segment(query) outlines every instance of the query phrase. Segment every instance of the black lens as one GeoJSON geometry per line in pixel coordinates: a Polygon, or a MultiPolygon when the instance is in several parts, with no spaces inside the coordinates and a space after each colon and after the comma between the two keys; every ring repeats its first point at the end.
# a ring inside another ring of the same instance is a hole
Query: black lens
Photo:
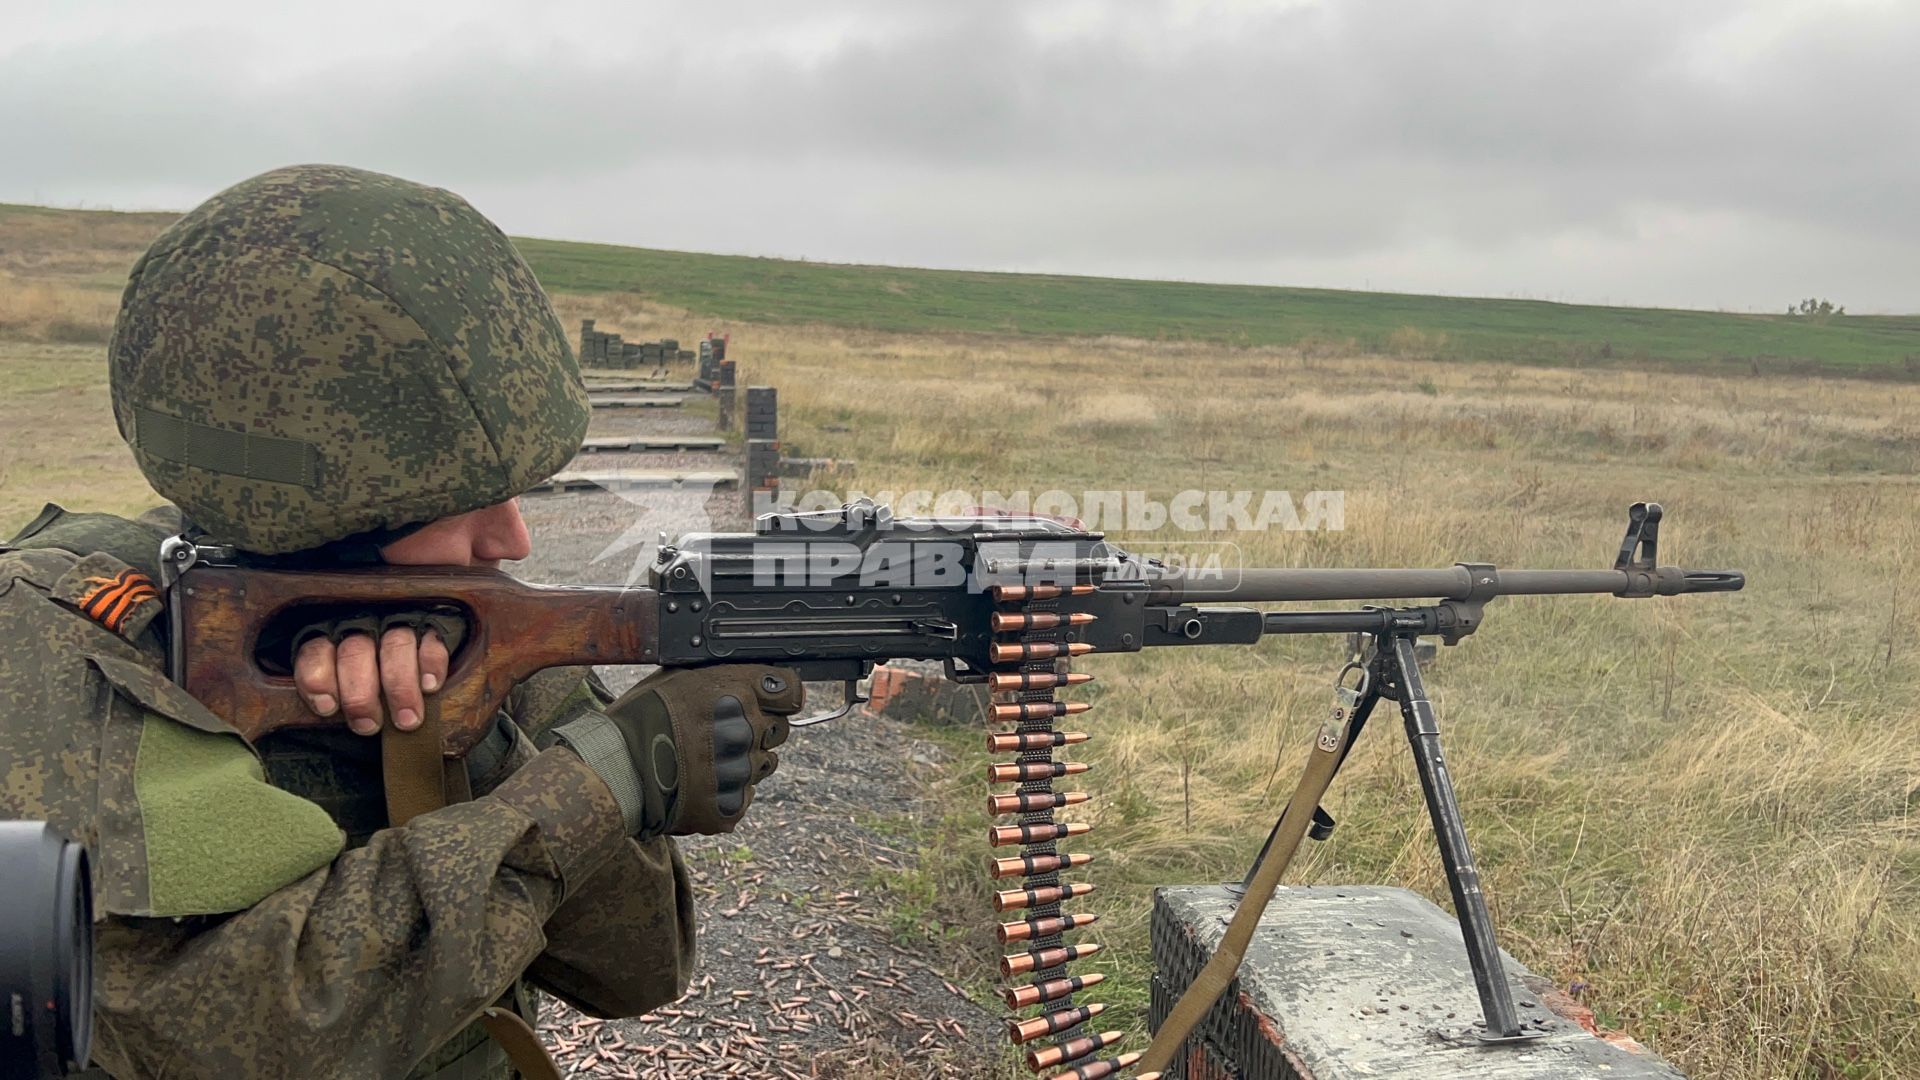
{"type": "Polygon", "coordinates": [[[0,913],[0,1006],[0,1080],[29,1080],[61,1076],[86,1065],[92,1025],[92,940],[90,878],[84,848],[64,840],[43,823],[0,822],[0,913]]]}

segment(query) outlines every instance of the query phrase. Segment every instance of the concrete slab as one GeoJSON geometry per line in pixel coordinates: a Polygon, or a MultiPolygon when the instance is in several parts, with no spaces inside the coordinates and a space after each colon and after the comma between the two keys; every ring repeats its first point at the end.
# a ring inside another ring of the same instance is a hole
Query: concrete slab
{"type": "Polygon", "coordinates": [[[597,409],[608,408],[680,408],[686,399],[684,395],[632,395],[602,394],[590,392],[588,396],[590,406],[597,409]]]}
{"type": "Polygon", "coordinates": [[[612,379],[635,380],[644,378],[633,368],[581,367],[580,372],[584,379],[612,379]]]}
{"type": "Polygon", "coordinates": [[[596,436],[585,439],[580,451],[584,453],[617,452],[635,452],[669,450],[686,451],[719,450],[726,448],[726,439],[717,436],[677,435],[658,435],[654,436],[596,436]]]}
{"type": "Polygon", "coordinates": [[[648,380],[611,380],[599,378],[589,378],[584,381],[585,388],[591,393],[671,393],[684,394],[692,392],[691,383],[648,380]]]}
{"type": "MultiPolygon", "coordinates": [[[[1481,1012],[1455,918],[1416,893],[1394,887],[1283,887],[1264,914],[1240,972],[1168,1075],[1193,1080],[1233,1077],[1248,1080],[1403,1080],[1449,1078],[1480,1080],[1684,1080],[1670,1064],[1632,1040],[1591,1030],[1591,1014],[1509,956],[1504,959],[1524,1030],[1543,1036],[1528,1043],[1488,1046],[1477,1041],[1481,1012]]],[[[1157,889],[1152,927],[1155,968],[1150,1024],[1157,1024],[1219,942],[1237,903],[1238,891],[1225,885],[1157,889]]]]}
{"type": "Polygon", "coordinates": [[[609,470],[601,471],[578,471],[568,470],[530,488],[529,492],[550,492],[598,489],[611,490],[701,488],[730,488],[739,486],[739,476],[736,471],[707,471],[609,470]]]}

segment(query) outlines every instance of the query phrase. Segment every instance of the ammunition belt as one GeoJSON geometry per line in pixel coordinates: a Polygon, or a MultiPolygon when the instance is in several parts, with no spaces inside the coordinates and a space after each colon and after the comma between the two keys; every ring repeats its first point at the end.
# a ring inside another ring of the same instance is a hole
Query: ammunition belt
{"type": "Polygon", "coordinates": [[[994,911],[1019,916],[997,927],[999,942],[1021,947],[1001,960],[1010,1041],[1025,1048],[1024,1061],[1035,1073],[1064,1068],[1052,1080],[1099,1080],[1118,1076],[1140,1059],[1138,1052],[1111,1056],[1123,1033],[1088,1029],[1107,1006],[1079,1000],[1081,993],[1104,980],[1101,974],[1072,975],[1068,966],[1099,951],[1099,944],[1067,944],[1067,936],[1096,922],[1098,916],[1063,912],[1063,904],[1092,892],[1093,885],[1063,881],[1063,873],[1089,865],[1091,855],[1060,851],[1059,842],[1090,833],[1092,825],[1059,821],[1056,812],[1088,801],[1085,792],[1058,789],[1056,782],[1088,772],[1088,764],[1061,760],[1055,755],[1092,738],[1087,732],[1058,730],[1059,721],[1088,712],[1088,703],[1059,701],[1058,690],[1090,681],[1091,675],[1071,672],[1072,658],[1093,650],[1091,645],[1070,641],[1072,628],[1093,618],[1070,610],[1073,598],[1093,591],[1091,585],[996,586],[992,593],[1000,608],[992,620],[998,638],[990,653],[997,669],[989,676],[993,721],[1014,725],[987,735],[990,753],[1017,752],[1014,759],[989,765],[990,784],[1015,783],[1014,791],[990,794],[988,808],[994,819],[1012,819],[989,828],[988,841],[995,850],[989,873],[1011,886],[994,893],[994,911]]]}

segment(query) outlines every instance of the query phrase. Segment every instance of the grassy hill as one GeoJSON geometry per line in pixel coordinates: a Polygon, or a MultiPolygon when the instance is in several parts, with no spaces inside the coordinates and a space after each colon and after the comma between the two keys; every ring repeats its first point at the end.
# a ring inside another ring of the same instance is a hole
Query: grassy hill
{"type": "MultiPolygon", "coordinates": [[[[1311,289],[881,267],[704,254],[525,238],[515,240],[549,290],[562,293],[634,292],[699,316],[785,325],[806,323],[900,332],[973,332],[1085,337],[1111,336],[1297,347],[1329,355],[1373,352],[1409,358],[1741,372],[1813,372],[1920,380],[1920,316],[1845,316],[1818,322],[1790,317],[1311,289]]],[[[0,328],[83,326],[109,316],[127,266],[173,214],[50,209],[0,204],[0,293],[13,291],[14,316],[0,294],[0,328]],[[78,289],[98,296],[29,299],[19,295],[27,286],[78,289]]],[[[55,335],[63,341],[83,336],[70,328],[55,335]]]]}
{"type": "Polygon", "coordinates": [[[1363,292],[826,264],[741,256],[719,256],[535,239],[516,240],[550,290],[579,292],[631,290],[683,308],[724,318],[784,324],[811,322],[892,331],[961,331],[1219,341],[1236,344],[1319,347],[1341,352],[1361,350],[1438,359],[1826,372],[1920,378],[1920,317],[1844,316],[1817,323],[1791,317],[1363,292]]]}

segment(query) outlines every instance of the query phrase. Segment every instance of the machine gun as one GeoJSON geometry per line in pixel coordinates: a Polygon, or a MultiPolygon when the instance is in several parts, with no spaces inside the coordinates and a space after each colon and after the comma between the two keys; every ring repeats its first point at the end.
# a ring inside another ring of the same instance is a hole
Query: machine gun
{"type": "Polygon", "coordinates": [[[337,724],[311,714],[262,648],[341,611],[386,613],[447,604],[461,611],[469,631],[419,730],[383,732],[387,762],[422,752],[457,760],[479,741],[513,685],[545,667],[578,664],[785,664],[809,680],[843,682],[846,700],[837,710],[795,721],[801,727],[843,716],[863,700],[858,685],[878,664],[904,659],[939,661],[950,679],[990,687],[992,720],[1012,726],[987,735],[989,750],[1013,756],[989,767],[989,782],[1016,786],[990,796],[991,846],[1020,852],[991,860],[990,873],[1020,886],[996,892],[994,909],[1022,916],[1001,924],[1010,1032],[1034,1071],[1065,1067],[1071,1080],[1098,1080],[1138,1066],[1141,1080],[1160,1069],[1231,978],[1259,917],[1303,836],[1332,829],[1319,801],[1378,699],[1396,699],[1405,720],[1485,1014],[1487,1040],[1523,1040],[1413,647],[1422,634],[1454,645],[1478,629],[1487,603],[1501,596],[1584,593],[1644,597],[1741,590],[1741,572],[1688,570],[1656,562],[1660,506],[1635,503],[1615,566],[1601,570],[1529,570],[1466,562],[1447,569],[1228,569],[1186,572],[1129,552],[1074,524],[1024,514],[900,519],[864,500],[832,511],[763,515],[752,534],[692,534],[660,549],[643,586],[539,586],[491,570],[395,567],[343,570],[292,570],[178,537],[164,547],[174,680],[252,740],[276,729],[337,724]],[[1092,736],[1057,726],[1090,706],[1058,698],[1061,690],[1091,679],[1071,666],[1079,655],[1210,645],[1251,645],[1272,634],[1363,633],[1375,647],[1317,736],[1307,773],[1269,838],[1224,943],[1144,1052],[1102,1057],[1120,1033],[1084,1031],[1105,1006],[1075,1001],[1100,975],[1070,976],[1066,966],[1096,949],[1064,941],[1096,917],[1061,910],[1089,887],[1061,880],[1092,857],[1059,848],[1091,827],[1055,818],[1089,796],[1055,784],[1089,769],[1056,754],[1092,736]],[[1429,598],[1425,605],[1275,612],[1240,604],[1429,598]]]}

